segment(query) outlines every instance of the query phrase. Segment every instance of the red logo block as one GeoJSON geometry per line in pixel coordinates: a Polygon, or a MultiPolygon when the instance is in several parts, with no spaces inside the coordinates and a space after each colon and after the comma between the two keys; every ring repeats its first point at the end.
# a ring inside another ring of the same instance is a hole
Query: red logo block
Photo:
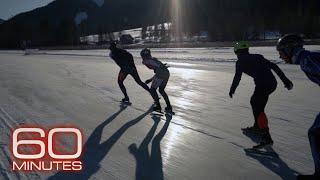
{"type": "Polygon", "coordinates": [[[58,127],[47,130],[43,128],[37,127],[22,127],[14,130],[12,134],[12,143],[11,145],[13,158],[12,165],[12,170],[17,171],[82,171],[82,162],[79,160],[82,153],[83,137],[82,133],[78,128],[72,127],[58,127]]]}

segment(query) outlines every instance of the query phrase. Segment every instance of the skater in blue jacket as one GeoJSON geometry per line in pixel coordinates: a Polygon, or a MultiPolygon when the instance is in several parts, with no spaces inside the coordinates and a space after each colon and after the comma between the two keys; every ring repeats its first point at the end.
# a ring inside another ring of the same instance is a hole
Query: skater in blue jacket
{"type": "MultiPolygon", "coordinates": [[[[284,60],[287,63],[300,65],[301,69],[305,72],[306,76],[313,82],[320,86],[320,53],[312,52],[308,51],[303,48],[304,41],[300,36],[292,34],[286,35],[279,39],[277,45],[277,49],[280,55],[280,58],[284,60]]],[[[314,160],[315,168],[315,173],[312,175],[299,175],[297,179],[303,179],[320,180],[320,114],[319,112],[314,123],[309,130],[308,133],[312,154],[314,160]]]]}

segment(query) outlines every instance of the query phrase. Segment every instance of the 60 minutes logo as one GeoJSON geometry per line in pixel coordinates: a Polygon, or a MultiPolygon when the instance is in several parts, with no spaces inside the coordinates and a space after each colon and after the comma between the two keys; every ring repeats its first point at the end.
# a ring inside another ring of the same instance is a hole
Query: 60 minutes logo
{"type": "Polygon", "coordinates": [[[14,130],[12,134],[12,138],[11,145],[13,158],[12,165],[12,170],[16,171],[82,171],[82,162],[79,160],[82,153],[83,137],[82,133],[78,128],[72,127],[58,127],[47,130],[43,128],[39,127],[21,127],[14,130]],[[66,151],[66,147],[68,143],[61,145],[62,138],[68,139],[72,138],[74,142],[72,150],[66,151]]]}

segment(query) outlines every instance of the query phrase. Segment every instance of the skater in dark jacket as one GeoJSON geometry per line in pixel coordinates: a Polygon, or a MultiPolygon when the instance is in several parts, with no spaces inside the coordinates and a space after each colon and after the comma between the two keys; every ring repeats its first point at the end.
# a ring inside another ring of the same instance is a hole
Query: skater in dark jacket
{"type": "Polygon", "coordinates": [[[151,82],[152,82],[152,84],[150,90],[151,95],[152,95],[155,102],[154,110],[157,111],[161,111],[161,106],[159,101],[159,97],[156,91],[159,87],[159,91],[165,101],[167,106],[165,109],[166,112],[173,113],[172,111],[172,107],[168,96],[166,92],[165,93],[165,88],[168,82],[170,75],[169,71],[167,66],[157,59],[151,56],[151,53],[149,49],[146,48],[142,50],[140,54],[143,60],[142,63],[150,69],[154,70],[155,75],[151,78],[147,80],[146,81],[147,84],[151,82]]]}
{"type": "Polygon", "coordinates": [[[262,136],[262,140],[260,144],[254,147],[259,148],[264,146],[273,144],[273,141],[269,132],[268,120],[264,111],[269,98],[270,94],[274,92],[277,86],[277,82],[276,79],[272,73],[271,70],[275,71],[282,81],[287,89],[292,89],[293,85],[289,79],[285,75],[277,65],[265,59],[262,55],[249,53],[249,44],[246,42],[237,42],[234,47],[234,51],[237,55],[238,59],[236,63],[236,70],[234,78],[230,89],[229,96],[232,98],[235,91],[240,82],[242,74],[243,73],[247,74],[253,78],[255,83],[255,89],[250,101],[255,121],[253,127],[244,128],[243,131],[256,132],[260,132],[262,136]]]}
{"type": "MultiPolygon", "coordinates": [[[[306,76],[313,82],[320,86],[320,53],[312,52],[308,51],[303,48],[303,40],[299,35],[289,34],[291,35],[286,35],[279,39],[277,45],[277,49],[280,55],[281,60],[282,59],[287,63],[300,65],[301,69],[305,72],[306,76]]],[[[317,116],[315,121],[309,130],[308,135],[310,143],[312,155],[314,160],[315,168],[315,173],[312,175],[298,175],[298,179],[304,180],[302,179],[319,180],[320,178],[320,112],[317,116]]]]}
{"type": "Polygon", "coordinates": [[[138,73],[137,69],[136,69],[133,57],[130,53],[125,50],[121,49],[117,47],[116,43],[112,42],[109,47],[110,51],[110,56],[116,63],[120,68],[120,71],[118,75],[118,83],[121,90],[124,95],[124,97],[121,102],[129,102],[129,97],[127,93],[126,89],[123,83],[127,76],[127,75],[131,75],[133,77],[137,84],[138,84],[147,91],[150,92],[149,87],[143,82],[141,80],[138,73]]]}

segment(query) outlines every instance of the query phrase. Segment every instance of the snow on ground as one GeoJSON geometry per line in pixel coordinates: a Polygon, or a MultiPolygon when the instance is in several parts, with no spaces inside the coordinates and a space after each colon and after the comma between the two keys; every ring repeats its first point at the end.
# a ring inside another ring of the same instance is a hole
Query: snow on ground
{"type": "MultiPolygon", "coordinates": [[[[227,97],[234,71],[234,63],[228,62],[236,59],[231,48],[202,48],[200,49],[155,49],[154,56],[162,59],[170,65],[171,78],[166,88],[177,115],[171,117],[153,117],[147,112],[152,103],[151,97],[129,77],[125,83],[133,105],[123,109],[118,104],[122,96],[116,81],[119,69],[110,58],[105,57],[108,52],[104,50],[70,51],[49,51],[27,56],[19,51],[0,51],[0,70],[0,179],[127,179],[176,179],[294,179],[295,173],[313,173],[313,164],[306,132],[320,110],[319,87],[309,81],[297,66],[280,64],[281,68],[295,84],[293,91],[287,91],[279,79],[277,90],[272,95],[266,110],[270,123],[271,133],[275,142],[273,149],[279,156],[258,155],[245,153],[244,149],[254,145],[254,140],[242,134],[240,128],[251,125],[253,121],[249,100],[253,90],[253,81],[244,75],[233,99],[227,97]],[[84,131],[86,138],[84,157],[86,169],[80,174],[66,174],[61,172],[45,173],[19,173],[10,171],[10,128],[29,123],[49,127],[58,124],[75,124],[84,131]]],[[[144,80],[152,76],[152,72],[141,65],[141,59],[137,58],[140,50],[130,50],[134,54],[140,76],[144,80]]],[[[273,47],[258,47],[251,51],[261,53],[271,60],[280,61],[273,47]]],[[[320,49],[319,46],[310,46],[309,49],[320,49]]]]}
{"type": "MultiPolygon", "coordinates": [[[[208,48],[157,48],[151,49],[154,56],[160,59],[168,61],[177,61],[184,62],[189,61],[193,63],[214,62],[232,62],[236,60],[232,47],[212,47],[208,48]]],[[[109,56],[109,52],[106,50],[67,50],[69,51],[63,50],[52,50],[48,51],[34,51],[33,54],[39,54],[62,55],[91,56],[100,57],[104,57],[109,56]]],[[[278,62],[282,62],[280,59],[275,47],[253,47],[249,50],[253,53],[259,53],[263,52],[263,55],[268,59],[272,61],[278,62]]],[[[140,53],[141,49],[131,49],[129,50],[135,58],[140,58],[140,53]]],[[[320,45],[309,45],[305,47],[309,50],[320,51],[320,45]]],[[[8,51],[5,53],[24,53],[21,51],[8,51]]]]}

